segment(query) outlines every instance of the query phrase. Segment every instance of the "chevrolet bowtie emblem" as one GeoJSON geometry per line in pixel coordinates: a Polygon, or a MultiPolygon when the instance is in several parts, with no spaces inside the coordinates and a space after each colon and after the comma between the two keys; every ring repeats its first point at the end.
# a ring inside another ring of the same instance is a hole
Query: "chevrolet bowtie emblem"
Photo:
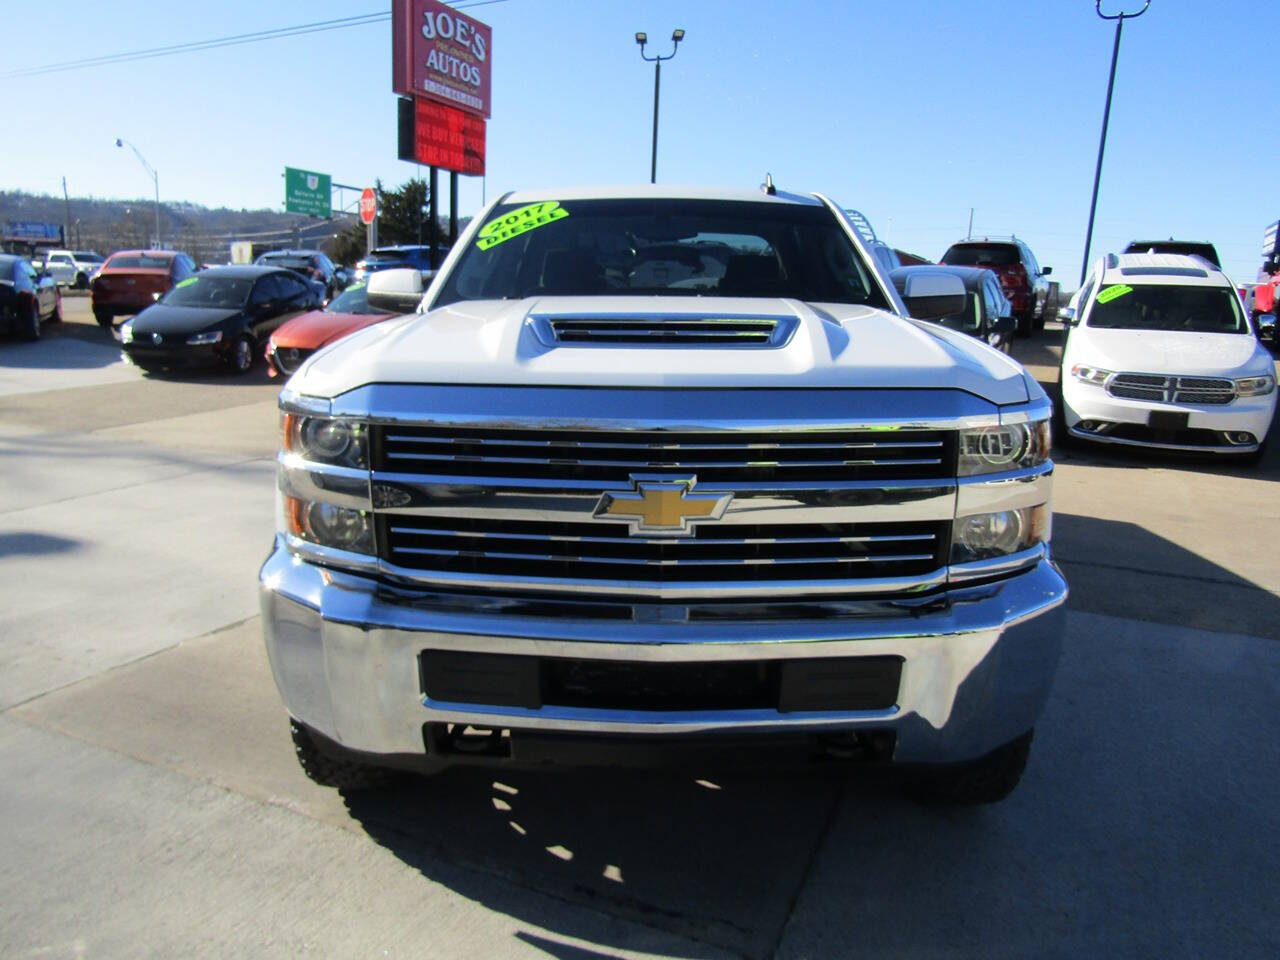
{"type": "Polygon", "coordinates": [[[606,492],[601,496],[593,515],[597,519],[629,522],[631,533],[676,537],[692,536],[696,523],[720,519],[733,498],[731,493],[693,493],[696,477],[643,476],[631,475],[636,492],[606,492]]]}

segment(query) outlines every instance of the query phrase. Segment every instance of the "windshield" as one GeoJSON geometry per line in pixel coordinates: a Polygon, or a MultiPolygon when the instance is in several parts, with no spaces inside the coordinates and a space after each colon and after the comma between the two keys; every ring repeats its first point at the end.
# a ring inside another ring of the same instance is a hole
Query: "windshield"
{"type": "Polygon", "coordinates": [[[385,313],[387,311],[373,309],[368,306],[366,284],[362,282],[357,282],[349,285],[333,300],[324,308],[326,312],[345,314],[371,315],[385,313]]]}
{"type": "Polygon", "coordinates": [[[187,278],[176,285],[162,300],[165,305],[195,307],[234,309],[243,307],[247,301],[253,282],[253,278],[241,277],[219,277],[205,274],[187,278]]]}
{"type": "Polygon", "coordinates": [[[103,262],[104,258],[100,255],[91,252],[75,251],[74,258],[81,262],[89,262],[98,263],[103,262]]]}
{"type": "Polygon", "coordinates": [[[888,309],[888,304],[849,239],[831,213],[823,207],[762,202],[658,199],[570,201],[498,206],[472,240],[438,297],[436,306],[462,300],[521,298],[542,295],[617,295],[658,294],[670,296],[785,297],[815,302],[868,304],[888,309]]]}
{"type": "Polygon", "coordinates": [[[297,271],[310,272],[313,266],[311,258],[285,255],[266,255],[259,258],[257,263],[261,265],[269,265],[297,271]]]}
{"type": "Polygon", "coordinates": [[[1095,328],[1208,333],[1249,333],[1250,329],[1241,309],[1238,296],[1229,288],[1201,286],[1111,284],[1099,290],[1086,324],[1095,328]]]}
{"type": "Polygon", "coordinates": [[[365,262],[403,261],[418,258],[420,255],[419,251],[408,249],[399,250],[395,249],[382,249],[380,250],[375,250],[365,258],[365,262]]]}
{"type": "Polygon", "coordinates": [[[954,246],[945,253],[941,262],[950,265],[963,265],[967,266],[982,265],[1006,266],[1020,263],[1018,248],[1007,245],[981,245],[979,246],[954,246]]]}
{"type": "Polygon", "coordinates": [[[105,266],[115,269],[168,269],[171,261],[169,257],[161,256],[154,256],[143,254],[123,254],[111,257],[105,266]]]}

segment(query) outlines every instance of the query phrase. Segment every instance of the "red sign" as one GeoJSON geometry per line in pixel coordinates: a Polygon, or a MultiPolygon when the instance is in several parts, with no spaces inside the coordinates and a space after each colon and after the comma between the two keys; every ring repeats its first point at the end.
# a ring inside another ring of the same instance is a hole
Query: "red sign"
{"type": "Polygon", "coordinates": [[[393,91],[406,96],[425,97],[486,118],[490,116],[492,31],[490,27],[436,0],[392,0],[393,39],[393,91]]]}
{"type": "Polygon", "coordinates": [[[360,217],[363,223],[367,225],[372,224],[376,216],[377,208],[376,194],[373,189],[368,187],[363,190],[359,203],[360,217]]]}
{"type": "Polygon", "coordinates": [[[478,117],[418,96],[415,100],[415,158],[418,163],[471,175],[482,175],[485,171],[485,146],[486,122],[478,117]]]}

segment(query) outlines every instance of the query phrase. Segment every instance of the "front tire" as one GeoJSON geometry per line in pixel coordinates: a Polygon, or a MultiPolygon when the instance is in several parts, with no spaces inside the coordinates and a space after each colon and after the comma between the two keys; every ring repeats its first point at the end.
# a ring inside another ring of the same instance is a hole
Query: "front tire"
{"type": "Polygon", "coordinates": [[[1034,731],[1030,731],[976,761],[938,769],[914,785],[914,797],[921,805],[936,807],[955,807],[985,805],[999,802],[1007,797],[1016,787],[1026,767],[1034,731]]]}
{"type": "Polygon", "coordinates": [[[84,290],[88,288],[89,284],[88,278],[86,274],[82,272],[76,274],[74,282],[74,288],[77,290],[84,290]]]}
{"type": "Polygon", "coordinates": [[[253,367],[256,352],[253,344],[248,336],[243,335],[236,338],[232,345],[230,356],[228,361],[233,372],[239,375],[247,374],[253,367]]]}
{"type": "Polygon", "coordinates": [[[29,342],[39,340],[41,331],[41,324],[38,303],[32,298],[28,315],[20,328],[20,335],[22,339],[29,342]]]}
{"type": "Polygon", "coordinates": [[[350,760],[338,759],[322,751],[318,746],[310,730],[290,717],[290,731],[299,764],[306,776],[318,785],[346,790],[364,790],[380,788],[392,784],[398,777],[398,772],[350,760]]]}

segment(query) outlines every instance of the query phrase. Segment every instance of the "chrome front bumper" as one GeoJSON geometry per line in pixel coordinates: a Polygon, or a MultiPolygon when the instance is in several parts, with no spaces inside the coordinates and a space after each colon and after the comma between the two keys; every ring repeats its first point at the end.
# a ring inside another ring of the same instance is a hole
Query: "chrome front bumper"
{"type": "Polygon", "coordinates": [[[895,762],[952,762],[977,758],[1032,728],[1047,698],[1062,644],[1066,583],[1050,559],[1004,581],[953,589],[932,598],[807,606],[808,619],[778,618],[776,608],[761,607],[762,618],[685,619],[682,607],[637,608],[632,619],[593,618],[592,614],[530,616],[518,600],[403,594],[367,578],[322,568],[295,557],[279,539],[259,575],[267,650],[276,682],[290,714],[341,746],[370,754],[419,754],[424,752],[424,723],[467,723],[479,726],[591,734],[682,734],[707,732],[892,731],[896,736],[895,762]],[[596,659],[679,662],[899,655],[904,660],[897,706],[878,711],[781,713],[775,710],[651,712],[552,707],[533,709],[435,702],[423,695],[418,656],[425,649],[596,659]]]}

